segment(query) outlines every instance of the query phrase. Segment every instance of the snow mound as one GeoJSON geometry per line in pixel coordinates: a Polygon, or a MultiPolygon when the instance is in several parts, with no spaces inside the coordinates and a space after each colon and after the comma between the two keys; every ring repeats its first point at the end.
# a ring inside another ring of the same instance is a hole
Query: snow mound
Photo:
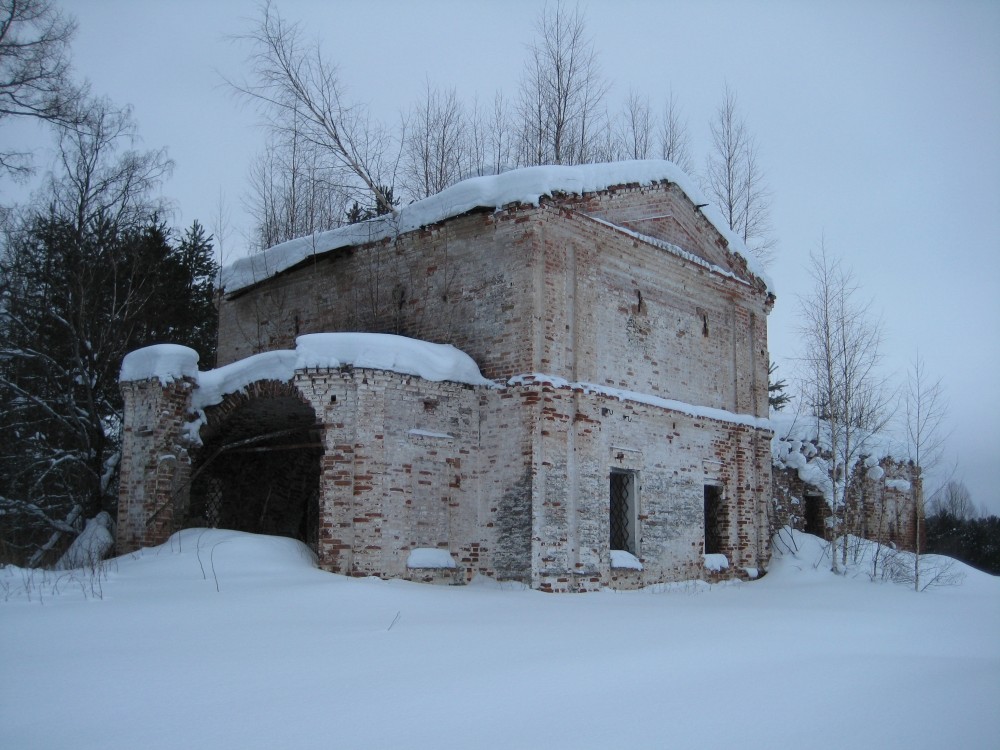
{"type": "Polygon", "coordinates": [[[293,579],[304,574],[327,575],[317,568],[317,557],[309,547],[298,540],[286,537],[255,534],[225,529],[189,528],[175,533],[163,544],[157,547],[145,548],[115,560],[123,572],[131,572],[137,569],[175,579],[209,581],[214,592],[217,582],[220,589],[228,589],[252,587],[263,580],[293,579]]]}
{"type": "Polygon", "coordinates": [[[626,184],[648,185],[665,181],[675,184],[696,204],[705,204],[702,212],[728,242],[730,250],[742,256],[753,274],[760,278],[773,290],[772,282],[738,235],[731,231],[720,212],[710,205],[692,179],[673,163],[660,159],[570,166],[550,165],[523,168],[496,175],[477,177],[460,182],[435,195],[408,205],[391,214],[281,243],[263,252],[239,259],[221,270],[221,285],[228,294],[260,282],[297,264],[308,257],[340,248],[376,242],[457,216],[477,208],[492,208],[497,210],[514,203],[537,205],[543,197],[564,194],[583,195],[626,184]]]}
{"type": "Polygon", "coordinates": [[[914,554],[851,535],[847,536],[847,562],[843,561],[843,539],[838,537],[836,550],[839,575],[832,574],[831,543],[821,538],[786,526],[777,532],[772,540],[773,554],[766,580],[800,584],[819,584],[825,579],[851,581],[868,584],[872,582],[897,584],[913,590],[915,582],[915,575],[919,570],[919,581],[917,585],[921,591],[967,587],[994,592],[999,579],[952,558],[935,554],[921,554],[918,560],[914,554]]]}
{"type": "Polygon", "coordinates": [[[142,348],[128,354],[124,357],[119,377],[120,382],[136,381],[157,378],[164,385],[185,378],[197,379],[199,355],[191,348],[175,344],[160,344],[142,348]]]}
{"type": "Polygon", "coordinates": [[[94,569],[114,547],[115,524],[108,512],[102,511],[93,518],[87,520],[85,528],[73,541],[66,551],[55,565],[55,570],[69,570],[81,568],[94,569]]]}

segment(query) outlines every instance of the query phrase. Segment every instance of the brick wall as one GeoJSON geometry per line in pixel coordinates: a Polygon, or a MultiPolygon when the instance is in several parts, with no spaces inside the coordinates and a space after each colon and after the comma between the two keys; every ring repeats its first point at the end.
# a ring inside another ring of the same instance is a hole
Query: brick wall
{"type": "Polygon", "coordinates": [[[438,383],[390,372],[368,370],[316,371],[300,373],[295,381],[326,422],[320,506],[321,521],[319,551],[321,566],[345,574],[420,578],[405,567],[411,550],[430,547],[448,550],[459,566],[457,577],[464,582],[476,573],[528,582],[530,574],[525,551],[529,547],[530,527],[521,522],[531,503],[524,480],[529,466],[522,446],[524,429],[520,414],[507,394],[453,383],[438,383]]]}
{"type": "MultiPolygon", "coordinates": [[[[867,476],[866,469],[860,462],[853,472],[846,507],[838,509],[839,520],[850,534],[911,551],[915,549],[918,521],[914,498],[916,493],[921,491],[921,478],[919,468],[907,462],[895,460],[891,457],[884,457],[877,462],[884,474],[875,480],[867,476]],[[909,483],[910,490],[901,489],[893,480],[902,480],[909,483]]],[[[772,534],[785,525],[802,531],[809,530],[829,540],[834,536],[827,520],[831,514],[829,506],[821,491],[803,482],[795,469],[774,468],[770,523],[772,534]],[[812,498],[821,516],[820,529],[807,529],[807,498],[812,498]]],[[[923,516],[918,523],[923,534],[923,516]]]]}
{"type": "Polygon", "coordinates": [[[635,586],[704,577],[703,558],[705,537],[704,490],[706,483],[722,487],[723,533],[720,552],[729,560],[731,574],[742,575],[745,568],[765,568],[770,554],[765,517],[767,491],[770,486],[769,433],[754,428],[686,414],[654,406],[585,392],[581,389],[540,384],[523,386],[522,399],[538,410],[533,468],[534,485],[533,586],[548,591],[576,591],[623,584],[635,586]],[[626,576],[610,568],[609,476],[613,468],[634,472],[638,482],[638,556],[644,571],[626,576]]]}
{"type": "Polygon", "coordinates": [[[316,332],[355,331],[387,332],[459,347],[475,359],[486,377],[501,378],[533,369],[531,325],[536,313],[530,293],[534,283],[531,223],[534,208],[496,213],[480,211],[360,249],[341,249],[220,304],[219,363],[224,364],[261,351],[294,347],[295,335],[316,332]]]}
{"type": "Polygon", "coordinates": [[[503,386],[512,375],[537,372],[742,413],[767,414],[767,317],[773,299],[677,187],[662,185],[647,188],[627,187],[585,197],[566,196],[501,211],[476,211],[388,241],[335,251],[220,302],[220,364],[264,350],[293,347],[297,334],[327,331],[391,332],[459,347],[504,387],[474,388],[374,370],[313,370],[296,373],[294,383],[322,425],[318,557],[325,568],[353,575],[440,578],[435,572],[406,570],[407,556],[416,547],[447,549],[460,568],[446,580],[467,580],[477,572],[553,591],[587,590],[610,585],[635,586],[704,576],[705,485],[720,487],[719,544],[735,575],[767,564],[768,555],[769,432],[540,381],[503,386]],[[609,481],[612,469],[634,472],[638,488],[639,572],[610,569],[609,481]],[[727,272],[719,273],[584,215],[589,214],[678,245],[727,272]]]}
{"type": "MultiPolygon", "coordinates": [[[[770,486],[766,446],[769,435],[759,430],[564,386],[533,382],[502,389],[433,382],[391,372],[349,368],[298,371],[291,385],[265,380],[215,408],[203,433],[217,443],[228,417],[253,400],[288,396],[289,388],[302,395],[322,425],[318,555],[323,568],[351,575],[440,579],[437,572],[407,570],[407,557],[414,548],[446,549],[459,566],[444,579],[461,583],[480,573],[504,580],[519,580],[548,591],[582,591],[608,586],[636,586],[702,577],[705,538],[704,485],[722,487],[721,553],[729,559],[732,574],[764,566],[770,552],[759,522],[765,487],[770,486]],[[609,476],[614,469],[634,472],[637,487],[638,555],[645,569],[635,574],[610,568],[609,476]]],[[[179,437],[187,412],[189,383],[161,387],[156,380],[126,384],[126,451],[123,462],[120,550],[162,542],[183,520],[190,461],[179,437]]]]}
{"type": "Polygon", "coordinates": [[[122,449],[116,546],[118,554],[164,542],[175,529],[175,519],[184,517],[188,496],[186,491],[191,469],[191,463],[182,429],[190,416],[190,395],[193,384],[189,379],[177,380],[165,386],[154,380],[121,383],[124,399],[122,449]]]}
{"type": "Polygon", "coordinates": [[[542,207],[516,206],[500,212],[478,211],[374,245],[335,251],[221,302],[219,360],[222,364],[263,350],[292,347],[298,333],[353,330],[397,333],[415,338],[454,345],[471,355],[486,377],[501,379],[527,372],[541,372],[625,388],[734,411],[766,415],[767,356],[766,319],[772,301],[738,256],[728,253],[720,236],[675,186],[661,185],[647,188],[622,188],[602,194],[543,201],[542,207]],[[744,283],[678,257],[584,216],[584,211],[683,246],[688,251],[749,280],[744,283]]]}

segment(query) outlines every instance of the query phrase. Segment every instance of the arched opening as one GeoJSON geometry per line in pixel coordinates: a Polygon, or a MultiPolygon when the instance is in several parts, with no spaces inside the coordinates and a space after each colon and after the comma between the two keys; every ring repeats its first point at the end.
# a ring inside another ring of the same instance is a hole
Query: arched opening
{"type": "Polygon", "coordinates": [[[216,527],[297,538],[316,550],[318,539],[319,515],[319,483],[322,454],[322,425],[317,424],[315,412],[291,384],[269,381],[251,384],[246,392],[227,396],[223,403],[205,410],[208,421],[201,433],[203,444],[193,466],[190,503],[186,526],[216,527]]]}

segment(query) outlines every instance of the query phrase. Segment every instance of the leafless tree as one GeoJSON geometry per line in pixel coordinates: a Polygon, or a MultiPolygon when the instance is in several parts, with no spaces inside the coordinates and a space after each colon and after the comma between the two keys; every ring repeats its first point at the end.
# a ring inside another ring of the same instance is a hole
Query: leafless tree
{"type": "Polygon", "coordinates": [[[706,163],[706,188],[710,198],[717,204],[731,229],[739,235],[761,263],[767,265],[772,258],[774,241],[771,231],[769,212],[770,195],[758,159],[757,145],[738,109],[736,94],[727,85],[723,101],[710,124],[712,148],[706,163]]]}
{"type": "Polygon", "coordinates": [[[961,520],[974,520],[978,514],[970,492],[965,484],[958,480],[951,480],[935,493],[930,502],[929,509],[932,515],[948,515],[961,520]]]}
{"type": "Polygon", "coordinates": [[[168,206],[160,199],[153,197],[154,191],[172,171],[173,163],[167,156],[165,149],[146,151],[137,150],[138,139],[130,108],[119,108],[104,98],[90,100],[80,108],[84,114],[79,125],[61,130],[58,145],[58,165],[49,182],[54,212],[70,223],[80,232],[99,218],[115,225],[137,224],[144,218],[156,213],[163,214],[168,206]]]}
{"type": "Polygon", "coordinates": [[[467,176],[481,176],[491,173],[490,164],[490,144],[489,117],[480,103],[478,96],[475,96],[468,117],[468,134],[467,141],[468,155],[467,176]]]}
{"type": "Polygon", "coordinates": [[[616,129],[614,119],[605,112],[605,116],[602,118],[600,127],[595,132],[590,147],[590,157],[595,162],[612,162],[626,158],[622,151],[622,142],[616,129]]]}
{"type": "Polygon", "coordinates": [[[262,250],[289,239],[334,228],[342,224],[349,193],[345,188],[327,181],[328,171],[323,165],[323,155],[305,138],[294,124],[288,130],[272,134],[268,145],[250,166],[248,177],[248,191],[245,199],[247,208],[255,220],[254,233],[249,246],[255,250],[262,250]]]}
{"type": "Polygon", "coordinates": [[[652,113],[648,98],[633,90],[630,92],[618,121],[619,139],[621,143],[620,151],[629,159],[648,159],[652,155],[653,145],[653,133],[655,125],[655,119],[652,113]]]}
{"type": "Polygon", "coordinates": [[[228,239],[232,231],[232,212],[227,202],[224,192],[220,188],[215,206],[210,218],[210,230],[215,241],[216,259],[220,267],[228,263],[228,239]]]}
{"type": "Polygon", "coordinates": [[[511,167],[513,163],[513,128],[508,104],[500,90],[495,93],[493,109],[489,121],[489,139],[491,166],[493,174],[499,174],[511,167]]]}
{"type": "MultiPolygon", "coordinates": [[[[29,117],[69,126],[79,124],[83,111],[77,106],[84,94],[83,88],[73,84],[69,78],[70,66],[69,46],[75,31],[75,22],[66,16],[49,0],[0,0],[0,123],[8,117],[29,117]]],[[[24,177],[30,173],[30,154],[0,148],[0,171],[15,177],[24,177]]]]}
{"type": "MultiPolygon", "coordinates": [[[[941,380],[932,380],[928,377],[923,360],[917,355],[909,368],[905,398],[906,434],[910,460],[919,468],[923,480],[941,460],[946,436],[941,430],[947,411],[941,380]]],[[[919,481],[912,484],[912,497],[914,505],[916,540],[915,538],[914,581],[915,590],[920,590],[920,547],[921,525],[924,514],[924,494],[923,481],[919,481]]]]}
{"type": "Polygon", "coordinates": [[[559,0],[553,5],[547,5],[538,20],[536,40],[530,45],[528,60],[521,80],[518,112],[520,137],[519,162],[526,165],[543,163],[572,164],[586,161],[593,137],[600,129],[598,119],[607,85],[600,73],[595,49],[587,36],[585,18],[579,7],[569,8],[559,0]]]}
{"type": "MultiPolygon", "coordinates": [[[[828,474],[834,537],[839,533],[843,540],[843,557],[846,564],[847,549],[844,519],[850,483],[858,460],[870,451],[870,437],[885,428],[891,416],[889,391],[879,369],[882,334],[880,324],[871,318],[870,305],[858,300],[859,289],[852,275],[826,253],[825,243],[810,257],[810,270],[813,280],[813,293],[800,299],[804,373],[803,393],[811,400],[817,419],[818,432],[827,429],[830,451],[828,474]]],[[[831,556],[833,572],[839,572],[835,548],[831,556]]]]}
{"type": "Polygon", "coordinates": [[[660,150],[662,158],[672,162],[689,174],[693,172],[694,166],[690,153],[690,140],[687,123],[683,118],[679,107],[672,90],[666,99],[662,118],[660,124],[659,139],[660,150]]]}
{"type": "Polygon", "coordinates": [[[392,185],[396,159],[391,136],[386,128],[373,120],[365,107],[347,99],[335,65],[325,57],[318,43],[305,43],[300,25],[287,23],[269,2],[262,7],[261,16],[255,28],[242,39],[250,43],[251,51],[248,61],[251,71],[248,78],[227,81],[234,90],[259,107],[272,133],[287,133],[292,129],[322,156],[327,181],[352,193],[352,198],[363,205],[371,205],[377,214],[396,210],[386,188],[392,185]]]}
{"type": "Polygon", "coordinates": [[[484,139],[480,138],[475,118],[470,128],[464,110],[454,89],[445,92],[433,86],[427,81],[421,101],[411,110],[403,152],[402,185],[412,199],[417,200],[433,195],[459,180],[471,169],[473,143],[485,154],[484,139]]]}

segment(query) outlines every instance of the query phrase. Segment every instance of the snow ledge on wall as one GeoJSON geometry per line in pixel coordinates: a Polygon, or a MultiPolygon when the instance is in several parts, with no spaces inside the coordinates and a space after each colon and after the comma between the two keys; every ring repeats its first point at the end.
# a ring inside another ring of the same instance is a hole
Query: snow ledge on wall
{"type": "Polygon", "coordinates": [[[560,377],[543,373],[525,373],[510,378],[507,382],[507,386],[548,385],[558,388],[579,389],[584,393],[602,395],[622,401],[629,401],[671,410],[697,418],[705,418],[767,430],[772,430],[770,419],[747,414],[741,414],[718,408],[696,405],[644,393],[584,382],[572,382],[560,377]]]}

